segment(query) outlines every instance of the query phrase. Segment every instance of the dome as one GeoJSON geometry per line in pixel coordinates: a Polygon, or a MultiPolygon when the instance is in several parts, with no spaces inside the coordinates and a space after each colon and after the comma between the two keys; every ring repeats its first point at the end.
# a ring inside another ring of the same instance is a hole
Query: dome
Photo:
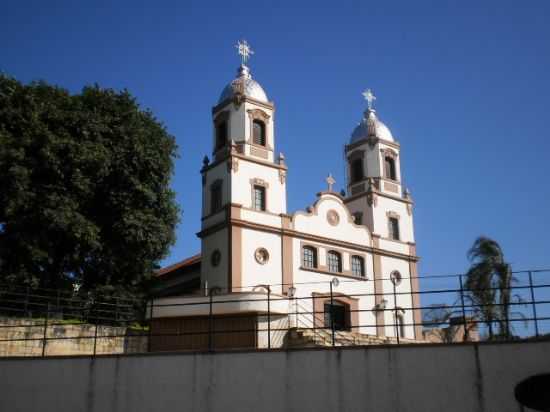
{"type": "Polygon", "coordinates": [[[360,123],[354,130],[351,136],[350,143],[354,143],[361,140],[374,136],[380,139],[393,142],[394,139],[390,130],[382,121],[380,121],[376,115],[375,110],[371,109],[367,109],[364,114],[364,116],[360,123]]]}
{"type": "Polygon", "coordinates": [[[249,97],[268,104],[268,98],[264,90],[259,83],[252,79],[250,72],[247,66],[241,65],[238,71],[237,77],[224,88],[218,100],[218,104],[233,96],[237,93],[241,93],[249,97]]]}

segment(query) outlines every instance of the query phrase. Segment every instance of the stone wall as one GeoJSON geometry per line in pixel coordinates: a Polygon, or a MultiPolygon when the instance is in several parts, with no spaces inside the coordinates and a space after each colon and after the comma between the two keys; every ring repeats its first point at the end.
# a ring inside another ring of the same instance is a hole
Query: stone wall
{"type": "Polygon", "coordinates": [[[94,353],[94,345],[96,354],[115,354],[147,352],[147,336],[141,333],[125,327],[118,327],[97,325],[97,340],[95,339],[96,333],[96,325],[90,324],[67,324],[55,319],[51,319],[46,329],[46,341],[44,349],[44,319],[32,319],[0,318],[0,356],[42,356],[43,352],[45,356],[68,355],[86,355],[94,353]]]}

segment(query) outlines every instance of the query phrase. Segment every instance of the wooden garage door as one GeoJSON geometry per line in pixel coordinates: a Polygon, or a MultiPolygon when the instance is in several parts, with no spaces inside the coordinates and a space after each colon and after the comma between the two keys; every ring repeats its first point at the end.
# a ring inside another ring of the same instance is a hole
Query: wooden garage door
{"type": "Polygon", "coordinates": [[[212,333],[210,333],[210,319],[206,317],[194,317],[154,319],[152,324],[151,351],[203,350],[208,349],[210,340],[211,339],[213,349],[256,348],[256,315],[247,316],[217,316],[212,318],[212,333]]]}

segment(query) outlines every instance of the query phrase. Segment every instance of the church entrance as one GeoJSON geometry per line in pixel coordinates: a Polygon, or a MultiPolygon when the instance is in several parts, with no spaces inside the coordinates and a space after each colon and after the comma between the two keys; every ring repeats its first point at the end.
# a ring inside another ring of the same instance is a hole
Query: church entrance
{"type": "Polygon", "coordinates": [[[334,300],[332,304],[329,302],[324,303],[324,327],[332,329],[333,325],[335,330],[350,330],[349,309],[349,305],[338,301],[334,300]]]}

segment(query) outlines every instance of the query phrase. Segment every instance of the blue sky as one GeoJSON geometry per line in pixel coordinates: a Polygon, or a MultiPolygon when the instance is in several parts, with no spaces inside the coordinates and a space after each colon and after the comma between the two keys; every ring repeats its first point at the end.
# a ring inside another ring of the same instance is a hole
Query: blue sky
{"type": "Polygon", "coordinates": [[[203,156],[211,152],[211,110],[225,84],[233,78],[239,62],[233,46],[239,38],[246,38],[256,52],[250,64],[253,74],[276,104],[276,150],[284,153],[289,166],[288,187],[289,211],[302,209],[315,201],[315,193],[326,186],[324,179],[330,171],[342,186],[344,169],[342,149],[366,107],[360,92],[369,86],[377,93],[376,111],[402,145],[402,175],[416,202],[414,214],[421,274],[461,273],[467,268],[466,251],[478,235],[485,234],[499,241],[515,269],[550,267],[548,214],[550,210],[548,104],[550,93],[550,1],[449,1],[265,2],[113,1],[3,1],[0,19],[0,69],[22,81],[42,79],[77,92],[86,84],[129,90],[165,124],[180,146],[173,186],[183,210],[177,243],[164,263],[171,263],[199,251],[200,245],[195,235],[200,226],[200,169],[203,156]]]}

